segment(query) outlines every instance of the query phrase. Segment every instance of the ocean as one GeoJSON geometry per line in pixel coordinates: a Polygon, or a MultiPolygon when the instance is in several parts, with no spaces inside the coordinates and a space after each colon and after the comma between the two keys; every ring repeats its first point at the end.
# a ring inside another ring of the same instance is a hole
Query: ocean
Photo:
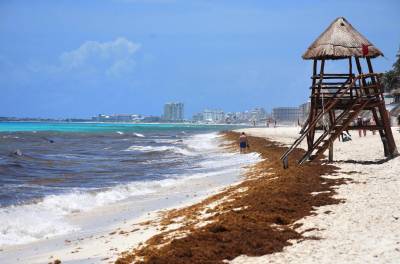
{"type": "Polygon", "coordinates": [[[218,132],[238,128],[234,126],[175,124],[127,124],[79,123],[0,122],[0,246],[24,244],[82,230],[83,226],[70,221],[71,216],[83,215],[97,209],[129,200],[132,205],[153,196],[149,208],[156,208],[153,203],[158,203],[154,196],[169,188],[195,179],[199,181],[210,179],[221,184],[229,184],[240,178],[240,169],[255,162],[260,158],[255,154],[241,155],[224,150],[221,146],[223,142],[218,132]]]}

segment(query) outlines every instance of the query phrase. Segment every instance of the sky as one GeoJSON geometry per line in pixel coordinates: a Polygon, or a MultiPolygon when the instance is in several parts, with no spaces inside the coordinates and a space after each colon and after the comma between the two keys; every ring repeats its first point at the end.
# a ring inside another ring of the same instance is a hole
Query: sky
{"type": "MultiPolygon", "coordinates": [[[[394,62],[400,46],[400,1],[369,1],[292,1],[184,0],[134,0],[36,1],[0,0],[0,116],[63,118],[67,117],[84,118],[100,114],[126,113],[152,115],[161,115],[165,102],[178,101],[185,103],[185,115],[188,119],[195,113],[207,108],[229,111],[242,111],[257,107],[263,107],[270,112],[273,107],[284,106],[296,106],[308,100],[312,63],[301,58],[306,49],[329,25],[335,18],[342,16],[386,55],[373,60],[375,71],[382,72],[389,70],[394,62]]],[[[327,68],[333,71],[346,70],[340,62],[328,61],[327,68]]]]}

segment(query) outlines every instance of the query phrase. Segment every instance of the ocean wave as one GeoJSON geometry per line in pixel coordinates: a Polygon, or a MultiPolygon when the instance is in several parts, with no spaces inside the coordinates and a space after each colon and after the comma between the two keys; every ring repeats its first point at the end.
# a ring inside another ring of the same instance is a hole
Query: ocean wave
{"type": "Polygon", "coordinates": [[[221,136],[216,133],[210,133],[206,134],[201,134],[190,137],[183,140],[183,144],[187,146],[195,151],[204,153],[208,155],[210,153],[216,152],[221,153],[224,151],[219,148],[219,146],[221,143],[220,137],[221,136]]]}
{"type": "Polygon", "coordinates": [[[169,151],[182,154],[190,156],[200,154],[204,154],[209,155],[215,152],[222,153],[222,151],[217,147],[221,144],[220,137],[217,133],[210,133],[206,134],[201,134],[192,136],[182,140],[161,139],[157,139],[153,142],[165,144],[169,144],[171,145],[153,146],[147,146],[133,145],[123,151],[151,152],[164,152],[169,151]]]}
{"type": "Polygon", "coordinates": [[[182,142],[181,140],[173,139],[153,139],[152,138],[151,143],[166,144],[173,144],[177,143],[182,142]]]}
{"type": "Polygon", "coordinates": [[[133,145],[123,151],[128,151],[147,152],[164,152],[168,151],[181,154],[184,155],[191,156],[189,155],[193,155],[197,154],[193,152],[188,149],[183,148],[175,146],[143,146],[133,145]]]}
{"type": "Polygon", "coordinates": [[[21,137],[9,135],[4,135],[6,136],[2,136],[2,138],[6,139],[11,138],[18,139],[21,137]]]}
{"type": "Polygon", "coordinates": [[[95,208],[114,203],[130,197],[154,193],[161,188],[174,185],[177,181],[173,179],[167,179],[159,181],[135,182],[129,184],[116,186],[103,191],[93,192],[81,190],[77,190],[70,193],[59,195],[47,195],[44,199],[37,203],[6,207],[0,209],[0,246],[6,245],[23,244],[79,230],[79,227],[72,225],[66,220],[65,216],[78,213],[90,211],[95,208]]]}
{"type": "Polygon", "coordinates": [[[134,136],[143,138],[146,137],[142,134],[138,133],[133,133],[134,136]]]}
{"type": "Polygon", "coordinates": [[[116,131],[117,134],[124,135],[124,132],[120,131],[116,131]]]}
{"type": "Polygon", "coordinates": [[[238,176],[242,167],[253,163],[261,159],[255,154],[237,154],[227,153],[220,148],[221,141],[219,136],[215,133],[209,133],[188,137],[178,144],[163,146],[132,146],[125,150],[146,152],[157,151],[171,151],[185,155],[202,155],[202,160],[197,167],[189,172],[173,175],[168,175],[168,179],[132,182],[127,184],[120,184],[113,187],[95,190],[75,189],[67,193],[47,196],[35,203],[11,206],[0,208],[0,246],[4,245],[23,244],[79,230],[80,228],[68,221],[68,216],[85,213],[96,208],[112,204],[129,198],[136,199],[160,193],[166,188],[179,185],[191,179],[207,177],[216,178],[220,175],[238,176]]]}

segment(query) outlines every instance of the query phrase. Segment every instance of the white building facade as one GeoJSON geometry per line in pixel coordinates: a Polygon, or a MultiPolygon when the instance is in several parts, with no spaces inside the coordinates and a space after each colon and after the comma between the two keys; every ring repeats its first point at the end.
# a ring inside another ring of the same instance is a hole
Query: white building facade
{"type": "Polygon", "coordinates": [[[180,102],[172,102],[170,103],[166,103],[164,106],[164,112],[163,119],[166,121],[179,121],[179,122],[184,120],[184,104],[180,102]]]}

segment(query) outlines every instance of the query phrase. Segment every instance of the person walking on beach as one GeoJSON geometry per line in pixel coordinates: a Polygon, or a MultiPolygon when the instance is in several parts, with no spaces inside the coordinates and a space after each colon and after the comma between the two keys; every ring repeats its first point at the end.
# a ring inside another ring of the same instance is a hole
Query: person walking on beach
{"type": "Polygon", "coordinates": [[[368,126],[369,122],[369,121],[370,120],[365,117],[362,118],[362,124],[363,128],[362,132],[363,130],[363,135],[365,138],[366,134],[366,128],[364,127],[368,126]]]}
{"type": "MultiPolygon", "coordinates": [[[[370,121],[371,126],[376,126],[376,122],[374,118],[373,117],[370,121]]],[[[376,130],[372,129],[372,134],[375,135],[376,134],[376,130]]]]}
{"type": "Polygon", "coordinates": [[[362,117],[360,116],[357,117],[357,121],[356,123],[358,127],[361,127],[358,129],[359,135],[359,137],[362,137],[362,128],[361,130],[362,124],[362,117]]]}
{"type": "Polygon", "coordinates": [[[240,153],[245,153],[247,148],[249,147],[248,141],[247,137],[243,131],[239,138],[240,153]]]}

